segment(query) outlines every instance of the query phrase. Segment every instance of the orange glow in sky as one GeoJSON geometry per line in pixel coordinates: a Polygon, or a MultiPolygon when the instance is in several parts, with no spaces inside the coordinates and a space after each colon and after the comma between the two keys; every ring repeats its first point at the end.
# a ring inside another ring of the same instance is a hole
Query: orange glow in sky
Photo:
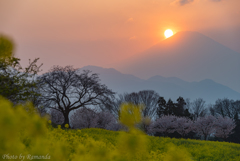
{"type": "Polygon", "coordinates": [[[42,70],[46,72],[52,65],[73,65],[76,67],[82,67],[88,65],[93,65],[105,67],[115,67],[116,64],[131,56],[138,54],[146,50],[155,44],[165,39],[164,32],[168,27],[173,30],[174,34],[178,31],[196,31],[202,33],[227,46],[240,51],[239,41],[240,43],[240,10],[239,12],[240,0],[235,0],[227,1],[223,0],[215,1],[211,0],[201,1],[194,0],[190,1],[172,0],[154,0],[150,1],[146,0],[114,0],[100,0],[84,1],[74,0],[70,1],[58,0],[42,0],[4,1],[0,1],[0,32],[9,36],[16,42],[16,55],[23,61],[23,64],[28,64],[28,59],[40,58],[44,65],[42,70]]]}

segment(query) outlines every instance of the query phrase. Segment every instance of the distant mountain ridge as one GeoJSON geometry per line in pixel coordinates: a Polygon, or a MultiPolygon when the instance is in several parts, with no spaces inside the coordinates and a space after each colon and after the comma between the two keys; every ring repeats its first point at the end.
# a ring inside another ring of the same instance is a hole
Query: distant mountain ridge
{"type": "Polygon", "coordinates": [[[154,90],[167,99],[172,98],[170,99],[176,100],[180,96],[193,100],[197,98],[203,98],[206,102],[210,103],[214,103],[218,98],[240,99],[240,93],[237,92],[225,86],[215,82],[213,80],[207,79],[197,82],[188,82],[180,79],[176,77],[163,77],[158,75],[150,78],[146,80],[128,74],[124,74],[112,68],[105,68],[94,66],[86,66],[78,70],[90,70],[94,73],[98,73],[102,83],[106,85],[115,92],[119,94],[127,92],[136,92],[142,90],[154,90]]]}
{"type": "Polygon", "coordinates": [[[144,52],[137,55],[124,62],[122,66],[117,68],[124,73],[134,74],[137,77],[146,79],[156,75],[160,75],[166,77],[176,77],[188,81],[198,81],[206,79],[210,79],[225,85],[239,92],[240,92],[240,54],[230,49],[206,36],[197,32],[185,31],[187,32],[180,32],[165,40],[155,45],[144,52]]]}

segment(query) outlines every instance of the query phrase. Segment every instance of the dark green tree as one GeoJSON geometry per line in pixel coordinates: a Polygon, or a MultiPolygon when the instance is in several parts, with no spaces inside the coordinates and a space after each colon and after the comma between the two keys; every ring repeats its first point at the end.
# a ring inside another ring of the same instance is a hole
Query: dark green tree
{"type": "Polygon", "coordinates": [[[176,112],[174,112],[176,116],[184,116],[185,112],[184,107],[186,104],[185,99],[184,101],[183,97],[179,97],[177,100],[177,104],[176,102],[175,107],[174,111],[176,112]]]}
{"type": "Polygon", "coordinates": [[[165,113],[166,109],[165,111],[166,107],[166,99],[165,101],[164,97],[159,97],[157,110],[157,114],[159,118],[164,115],[165,115],[166,111],[165,113]]]}
{"type": "Polygon", "coordinates": [[[240,136],[239,138],[240,134],[240,123],[239,114],[237,111],[234,116],[234,119],[236,126],[233,130],[233,134],[231,134],[227,140],[228,141],[238,143],[240,143],[240,136]]]}
{"type": "Polygon", "coordinates": [[[157,113],[158,117],[160,117],[164,115],[173,115],[181,117],[187,117],[192,119],[192,117],[187,108],[186,110],[184,107],[186,104],[185,100],[181,97],[180,96],[177,100],[177,103],[174,103],[170,98],[167,103],[163,97],[159,97],[158,104],[157,113]]]}
{"type": "Polygon", "coordinates": [[[166,115],[175,115],[176,111],[175,109],[175,105],[171,99],[169,99],[166,105],[165,114],[166,115]]]}
{"type": "Polygon", "coordinates": [[[0,95],[1,95],[6,98],[13,102],[14,104],[21,103],[28,101],[36,102],[35,100],[39,95],[37,91],[37,84],[34,78],[39,71],[42,65],[38,66],[37,64],[38,58],[32,61],[29,60],[29,64],[26,68],[22,68],[20,64],[20,59],[15,57],[13,53],[14,49],[14,45],[12,41],[8,38],[5,36],[0,36],[0,89],[0,95]]]}
{"type": "Polygon", "coordinates": [[[179,97],[177,100],[177,103],[175,105],[175,112],[176,110],[175,115],[177,116],[190,118],[191,120],[193,119],[192,115],[186,107],[185,109],[186,104],[185,99],[184,101],[183,97],[179,97]]]}
{"type": "Polygon", "coordinates": [[[158,103],[157,114],[160,119],[161,116],[168,115],[174,115],[174,110],[175,106],[172,100],[170,98],[167,103],[164,98],[165,97],[159,97],[158,103]]]}

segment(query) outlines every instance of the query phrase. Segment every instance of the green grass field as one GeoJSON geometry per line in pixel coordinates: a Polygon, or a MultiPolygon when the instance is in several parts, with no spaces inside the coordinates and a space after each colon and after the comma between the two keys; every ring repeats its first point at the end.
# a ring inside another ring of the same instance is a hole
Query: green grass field
{"type": "MultiPolygon", "coordinates": [[[[179,158],[186,156],[190,156],[191,160],[201,161],[204,160],[218,161],[223,160],[227,161],[231,160],[240,161],[240,144],[222,142],[206,141],[186,139],[175,139],[160,137],[146,136],[147,142],[146,147],[147,145],[147,151],[150,155],[150,158],[153,158],[155,160],[164,160],[164,155],[179,155],[179,158]]],[[[94,140],[103,142],[107,144],[110,144],[116,147],[118,142],[119,132],[115,132],[106,130],[98,129],[82,129],[80,136],[86,135],[94,139],[94,140]]],[[[174,158],[171,159],[174,160],[174,158]]]]}

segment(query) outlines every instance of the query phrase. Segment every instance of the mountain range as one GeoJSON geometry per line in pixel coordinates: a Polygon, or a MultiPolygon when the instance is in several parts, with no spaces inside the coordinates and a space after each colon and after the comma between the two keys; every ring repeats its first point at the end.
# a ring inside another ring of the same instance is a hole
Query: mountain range
{"type": "Polygon", "coordinates": [[[240,99],[240,93],[237,92],[228,87],[221,84],[217,83],[210,79],[205,79],[201,81],[197,82],[196,81],[192,82],[185,81],[176,77],[165,77],[158,75],[152,77],[148,79],[141,79],[135,76],[128,74],[124,74],[112,68],[105,68],[94,66],[86,66],[79,69],[79,71],[84,70],[90,70],[94,73],[98,73],[102,83],[106,85],[115,92],[119,94],[125,93],[136,92],[143,90],[154,90],[166,99],[170,98],[175,101],[179,96],[185,98],[190,98],[192,101],[197,98],[202,98],[208,103],[213,103],[219,98],[240,99]]]}
{"type": "MultiPolygon", "coordinates": [[[[240,92],[240,54],[232,50],[210,38],[200,33],[196,32],[187,31],[177,33],[171,37],[164,40],[145,51],[134,56],[120,63],[116,69],[124,73],[132,74],[140,78],[147,79],[150,81],[154,78],[161,80],[165,79],[157,76],[157,78],[152,76],[159,75],[164,77],[168,80],[177,79],[171,77],[176,77],[189,82],[196,82],[203,84],[211,84],[210,79],[221,84],[227,86],[236,91],[240,92]]],[[[213,92],[219,91],[216,86],[211,88],[215,90],[217,91],[212,91],[213,92]]],[[[197,83],[195,83],[191,83],[193,87],[197,83]]],[[[225,95],[227,98],[228,96],[226,93],[225,95]]],[[[202,90],[202,94],[204,93],[202,90]]]]}

